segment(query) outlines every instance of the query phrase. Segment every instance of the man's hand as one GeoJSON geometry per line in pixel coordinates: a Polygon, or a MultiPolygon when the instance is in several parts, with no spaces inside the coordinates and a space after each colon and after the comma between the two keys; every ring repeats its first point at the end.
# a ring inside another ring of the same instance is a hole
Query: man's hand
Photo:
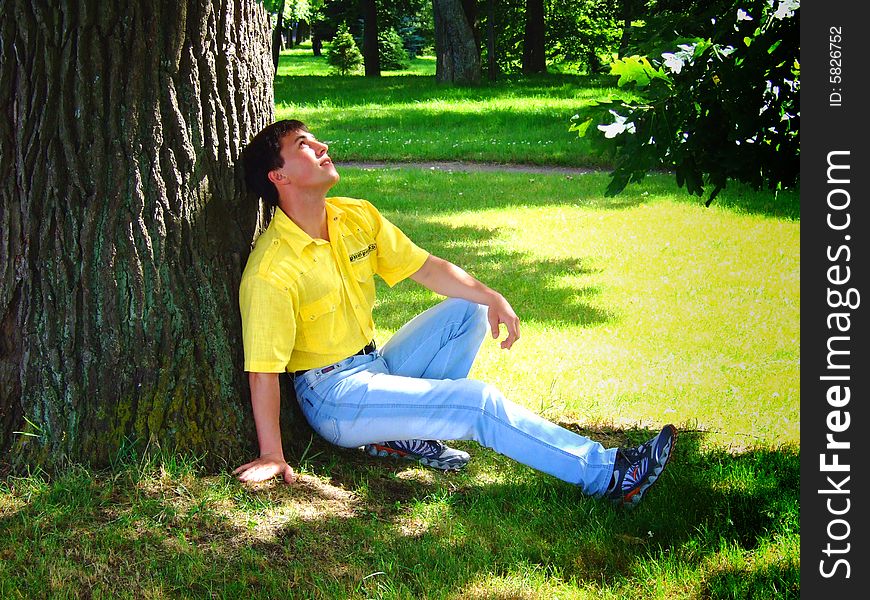
{"type": "Polygon", "coordinates": [[[249,483],[260,482],[268,480],[278,475],[282,475],[285,483],[290,484],[295,480],[293,469],[289,465],[283,458],[269,455],[264,455],[253,461],[245,464],[234,470],[233,474],[238,476],[239,481],[249,483]]]}
{"type": "Polygon", "coordinates": [[[505,324],[508,335],[500,344],[502,349],[509,349],[519,337],[519,319],[507,300],[500,294],[489,288],[457,266],[431,254],[418,271],[411,275],[411,279],[438,294],[449,297],[457,297],[488,306],[488,318],[493,338],[498,339],[501,324],[505,324]]]}
{"type": "Polygon", "coordinates": [[[489,303],[488,308],[488,319],[490,326],[493,339],[497,339],[500,332],[500,324],[505,324],[508,335],[500,344],[502,349],[510,349],[514,342],[519,339],[520,335],[519,328],[519,318],[505,298],[497,293],[494,300],[489,303]]]}

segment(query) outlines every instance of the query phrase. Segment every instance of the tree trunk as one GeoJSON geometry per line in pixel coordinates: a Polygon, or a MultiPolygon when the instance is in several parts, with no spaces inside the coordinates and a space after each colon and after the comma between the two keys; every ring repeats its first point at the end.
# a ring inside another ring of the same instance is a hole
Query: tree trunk
{"type": "Polygon", "coordinates": [[[273,73],[277,73],[282,46],[282,42],[284,30],[283,19],[283,15],[285,7],[285,0],[282,0],[279,6],[279,10],[277,14],[277,19],[275,27],[272,33],[272,49],[273,73]]]}
{"type": "Polygon", "coordinates": [[[360,0],[360,9],[364,20],[363,43],[362,53],[364,58],[364,69],[366,77],[381,77],[381,70],[379,57],[378,40],[377,5],[376,0],[360,0]]]}
{"type": "Polygon", "coordinates": [[[465,12],[461,0],[433,0],[436,46],[436,81],[463,84],[479,84],[481,74],[479,49],[472,24],[465,12]]]}
{"type": "Polygon", "coordinates": [[[522,62],[522,72],[525,74],[542,73],[546,72],[544,7],[543,0],[526,0],[524,46],[522,62]]]}
{"type": "Polygon", "coordinates": [[[496,62],[495,51],[495,0],[488,0],[487,27],[487,50],[488,78],[492,81],[496,81],[498,74],[498,67],[496,62]]]}
{"type": "Polygon", "coordinates": [[[257,0],[98,1],[9,0],[0,18],[0,286],[0,461],[8,466],[36,463],[48,467],[68,459],[101,466],[131,440],[203,456],[206,465],[217,466],[223,458],[248,456],[256,446],[244,374],[237,295],[241,271],[263,214],[244,191],[237,161],[244,143],[273,119],[274,105],[267,16],[257,0]]]}
{"type": "Polygon", "coordinates": [[[623,25],[618,52],[617,58],[624,58],[627,52],[631,34],[631,23],[632,19],[629,17],[623,17],[623,25]]]}

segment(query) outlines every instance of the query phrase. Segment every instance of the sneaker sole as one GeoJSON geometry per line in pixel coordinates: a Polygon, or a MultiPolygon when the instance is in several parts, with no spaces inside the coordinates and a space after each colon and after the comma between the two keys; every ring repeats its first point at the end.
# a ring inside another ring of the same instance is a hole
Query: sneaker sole
{"type": "Polygon", "coordinates": [[[457,471],[463,468],[468,462],[463,462],[457,465],[408,453],[404,453],[390,448],[376,445],[372,445],[366,452],[373,457],[382,457],[399,458],[412,461],[416,461],[426,466],[444,471],[457,471]]]}
{"type": "Polygon", "coordinates": [[[653,468],[652,473],[647,479],[645,483],[621,499],[614,502],[618,505],[621,505],[627,508],[632,508],[638,504],[646,492],[658,479],[661,473],[669,461],[675,447],[677,439],[677,431],[675,427],[670,426],[671,434],[671,442],[666,451],[664,462],[660,462],[653,468]]]}

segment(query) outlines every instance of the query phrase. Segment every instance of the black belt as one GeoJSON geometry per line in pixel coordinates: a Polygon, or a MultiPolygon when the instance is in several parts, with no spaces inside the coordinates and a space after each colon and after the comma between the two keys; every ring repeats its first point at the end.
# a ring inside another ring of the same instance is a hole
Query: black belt
{"type": "MultiPolygon", "coordinates": [[[[365,355],[373,353],[376,349],[376,344],[374,340],[372,340],[364,347],[355,353],[353,356],[360,355],[365,355]]],[[[294,377],[298,377],[308,372],[310,370],[304,370],[296,371],[293,373],[294,377]]],[[[323,368],[328,368],[327,366],[323,368]]]]}

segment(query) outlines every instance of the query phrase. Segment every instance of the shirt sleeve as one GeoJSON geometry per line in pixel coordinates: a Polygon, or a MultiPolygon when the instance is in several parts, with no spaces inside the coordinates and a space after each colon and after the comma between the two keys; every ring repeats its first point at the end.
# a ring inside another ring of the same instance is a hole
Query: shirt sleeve
{"type": "Polygon", "coordinates": [[[273,284],[263,277],[255,275],[243,278],[239,295],[244,353],[244,370],[250,372],[276,373],[285,372],[294,348],[296,335],[296,319],[293,301],[290,293],[273,284]]]}
{"type": "Polygon", "coordinates": [[[416,245],[396,226],[372,207],[373,212],[377,219],[375,239],[377,246],[377,272],[391,288],[394,285],[418,271],[429,257],[429,253],[416,245]]]}

